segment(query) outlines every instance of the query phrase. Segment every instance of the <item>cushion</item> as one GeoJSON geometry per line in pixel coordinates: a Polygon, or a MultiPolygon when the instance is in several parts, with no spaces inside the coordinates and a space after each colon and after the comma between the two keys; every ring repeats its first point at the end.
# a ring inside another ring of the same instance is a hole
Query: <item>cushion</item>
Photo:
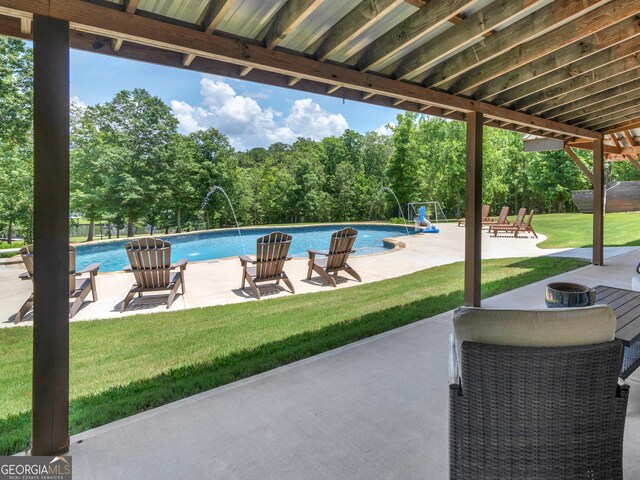
{"type": "Polygon", "coordinates": [[[527,310],[501,309],[489,309],[466,307],[459,308],[454,313],[454,328],[458,356],[462,342],[467,341],[490,344],[520,346],[531,346],[544,347],[589,345],[611,341],[615,338],[616,318],[612,309],[606,305],[590,306],[592,307],[527,310]]]}

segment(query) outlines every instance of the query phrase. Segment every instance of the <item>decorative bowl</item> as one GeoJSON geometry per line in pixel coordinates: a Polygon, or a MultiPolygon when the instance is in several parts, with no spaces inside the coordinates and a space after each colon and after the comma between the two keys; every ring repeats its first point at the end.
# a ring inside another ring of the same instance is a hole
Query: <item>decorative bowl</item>
{"type": "Polygon", "coordinates": [[[546,290],[545,303],[548,308],[559,308],[584,307],[594,305],[596,300],[596,294],[594,289],[580,284],[564,282],[555,282],[547,285],[546,290]]]}

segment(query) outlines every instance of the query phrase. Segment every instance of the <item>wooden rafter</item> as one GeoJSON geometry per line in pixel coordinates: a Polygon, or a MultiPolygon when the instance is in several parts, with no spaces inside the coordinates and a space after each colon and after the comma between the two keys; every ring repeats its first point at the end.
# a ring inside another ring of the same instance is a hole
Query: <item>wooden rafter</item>
{"type": "Polygon", "coordinates": [[[598,125],[612,120],[615,121],[622,114],[627,113],[630,111],[637,111],[640,104],[640,95],[636,95],[632,99],[614,106],[600,110],[596,110],[588,114],[573,120],[572,123],[589,126],[594,125],[598,125]]]}
{"type": "Polygon", "coordinates": [[[640,67],[640,45],[634,40],[616,46],[586,59],[591,65],[586,66],[581,63],[569,65],[542,77],[528,82],[524,85],[510,90],[507,95],[496,97],[491,102],[519,110],[525,109],[532,112],[540,113],[554,107],[560,106],[563,98],[569,98],[568,103],[572,102],[571,97],[582,98],[581,92],[584,88],[586,92],[603,90],[633,79],[628,77],[628,73],[640,67]]]}
{"type": "MultiPolygon", "coordinates": [[[[459,77],[448,81],[437,83],[440,87],[457,94],[468,94],[479,86],[524,66],[533,70],[531,63],[547,55],[551,56],[550,60],[560,66],[569,63],[573,60],[620,42],[626,39],[630,28],[640,29],[634,17],[620,23],[620,19],[640,12],[640,3],[636,0],[615,0],[586,13],[567,23],[494,58],[490,62],[479,66],[459,77]],[[615,32],[605,31],[602,36],[593,35],[609,28],[615,32]],[[557,42],[559,38],[563,39],[561,43],[557,42]],[[577,43],[583,39],[585,43],[577,43]],[[621,23],[620,27],[615,25],[621,23]]],[[[513,83],[522,82],[522,77],[527,78],[526,69],[522,68],[513,83]]],[[[491,84],[492,88],[491,94],[498,92],[496,84],[491,84]]],[[[475,98],[485,98],[486,94],[478,95],[474,94],[475,98]]]]}
{"type": "MultiPolygon", "coordinates": [[[[560,48],[548,47],[546,55],[541,51],[530,56],[537,57],[501,76],[478,85],[473,85],[473,97],[480,100],[492,99],[495,95],[509,96],[509,90],[519,86],[526,92],[527,87],[535,89],[535,85],[528,86],[528,82],[563,67],[573,65],[574,76],[576,71],[575,66],[580,63],[584,68],[590,66],[587,58],[625,41],[633,41],[637,44],[637,40],[630,40],[640,36],[640,24],[634,16],[619,22],[615,16],[609,18],[609,22],[614,22],[611,26],[603,19],[596,28],[603,27],[603,29],[586,37],[577,40],[573,43],[560,48]]],[[[465,92],[471,89],[456,85],[452,88],[454,92],[465,92]]],[[[542,37],[530,43],[540,45],[542,37]]],[[[592,68],[596,68],[602,61],[597,64],[591,64],[592,68]]]]}
{"type": "MultiPolygon", "coordinates": [[[[219,24],[234,4],[236,0],[209,0],[202,22],[202,29],[205,33],[212,34],[216,29],[219,24]]],[[[184,54],[182,60],[182,65],[185,67],[189,67],[195,58],[195,54],[184,54]]]]}
{"type": "Polygon", "coordinates": [[[625,130],[629,130],[637,128],[640,128],[640,114],[637,119],[623,122],[619,124],[604,130],[604,135],[607,135],[621,132],[625,130]]]}
{"type": "MultiPolygon", "coordinates": [[[[158,28],[158,21],[150,18],[127,15],[116,10],[77,0],[49,0],[51,15],[71,22],[74,29],[109,37],[123,38],[126,42],[134,42],[153,47],[193,54],[243,67],[248,66],[290,77],[294,76],[331,85],[344,85],[363,92],[456,110],[460,112],[476,111],[490,117],[508,120],[512,123],[543,129],[548,132],[560,133],[587,138],[602,138],[600,133],[583,129],[483,103],[414,85],[356,71],[350,68],[319,62],[283,51],[269,50],[261,46],[222,36],[215,36],[214,43],[207,34],[176,25],[162,23],[162,28],[158,28]]],[[[24,11],[24,3],[17,0],[0,0],[0,6],[19,7],[24,11]]]]}
{"type": "Polygon", "coordinates": [[[140,0],[124,0],[124,6],[125,12],[132,14],[136,12],[137,9],[140,2],[140,0]]]}
{"type": "Polygon", "coordinates": [[[630,81],[608,88],[596,93],[584,95],[572,99],[571,103],[547,111],[544,115],[548,118],[553,118],[562,121],[569,121],[582,115],[589,114],[595,108],[606,108],[630,99],[632,95],[640,88],[640,79],[637,77],[638,71],[630,71],[635,74],[629,76],[630,81]]]}
{"type": "Polygon", "coordinates": [[[617,116],[612,120],[598,125],[599,130],[607,133],[611,131],[616,131],[620,129],[634,128],[628,126],[636,124],[640,121],[640,107],[639,109],[623,114],[617,116]]]}
{"type": "Polygon", "coordinates": [[[315,11],[322,4],[322,0],[287,0],[287,2],[283,5],[270,23],[264,34],[264,43],[267,48],[274,48],[285,39],[287,35],[293,31],[297,27],[315,11]]]}
{"type": "Polygon", "coordinates": [[[365,72],[374,69],[409,45],[418,41],[436,29],[449,21],[452,17],[468,8],[479,0],[432,0],[419,10],[380,37],[375,40],[348,62],[355,63],[358,70],[365,72]]]}
{"type": "Polygon", "coordinates": [[[442,85],[453,80],[459,76],[513,49],[517,45],[530,41],[564,25],[580,17],[591,7],[604,4],[607,0],[586,0],[578,2],[574,0],[557,0],[545,8],[541,9],[501,30],[495,34],[473,45],[436,66],[425,73],[421,71],[408,72],[402,79],[416,80],[429,87],[442,85]]]}
{"type": "Polygon", "coordinates": [[[323,61],[327,60],[332,54],[342,48],[359,35],[363,33],[369,26],[378,21],[391,12],[399,5],[406,2],[403,0],[365,0],[360,3],[341,19],[323,35],[319,47],[315,50],[314,55],[318,60],[323,61]]]}
{"type": "Polygon", "coordinates": [[[509,21],[514,15],[531,10],[539,6],[544,0],[500,0],[492,3],[472,14],[453,27],[440,34],[414,50],[409,54],[381,71],[390,74],[395,78],[403,78],[413,72],[420,72],[425,71],[451,53],[478,40],[509,21]]]}

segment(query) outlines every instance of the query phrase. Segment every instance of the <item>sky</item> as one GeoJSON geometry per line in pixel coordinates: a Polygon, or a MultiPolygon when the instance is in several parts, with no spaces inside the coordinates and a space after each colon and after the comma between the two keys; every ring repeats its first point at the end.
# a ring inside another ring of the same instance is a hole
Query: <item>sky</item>
{"type": "Polygon", "coordinates": [[[229,137],[231,144],[238,150],[267,146],[275,142],[293,143],[300,136],[319,140],[327,136],[342,134],[347,128],[363,133],[373,131],[388,133],[387,124],[394,124],[399,110],[329,97],[239,80],[203,74],[187,70],[166,67],[71,50],[71,97],[80,104],[91,105],[111,100],[116,92],[125,89],[144,88],[167,103],[179,121],[179,132],[186,134],[202,129],[214,127],[229,137]]]}

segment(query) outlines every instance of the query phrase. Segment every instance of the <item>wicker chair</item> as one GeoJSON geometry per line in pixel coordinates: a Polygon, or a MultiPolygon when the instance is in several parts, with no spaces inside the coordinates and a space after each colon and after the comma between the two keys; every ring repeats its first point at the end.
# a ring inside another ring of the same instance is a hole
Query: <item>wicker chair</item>
{"type": "MultiPolygon", "coordinates": [[[[594,479],[611,480],[623,478],[622,465],[623,437],[629,386],[618,384],[623,348],[620,342],[614,340],[590,345],[544,347],[499,345],[463,341],[460,347],[461,376],[450,384],[450,479],[594,479]]],[[[451,368],[450,374],[456,375],[456,368],[451,368]]]]}

